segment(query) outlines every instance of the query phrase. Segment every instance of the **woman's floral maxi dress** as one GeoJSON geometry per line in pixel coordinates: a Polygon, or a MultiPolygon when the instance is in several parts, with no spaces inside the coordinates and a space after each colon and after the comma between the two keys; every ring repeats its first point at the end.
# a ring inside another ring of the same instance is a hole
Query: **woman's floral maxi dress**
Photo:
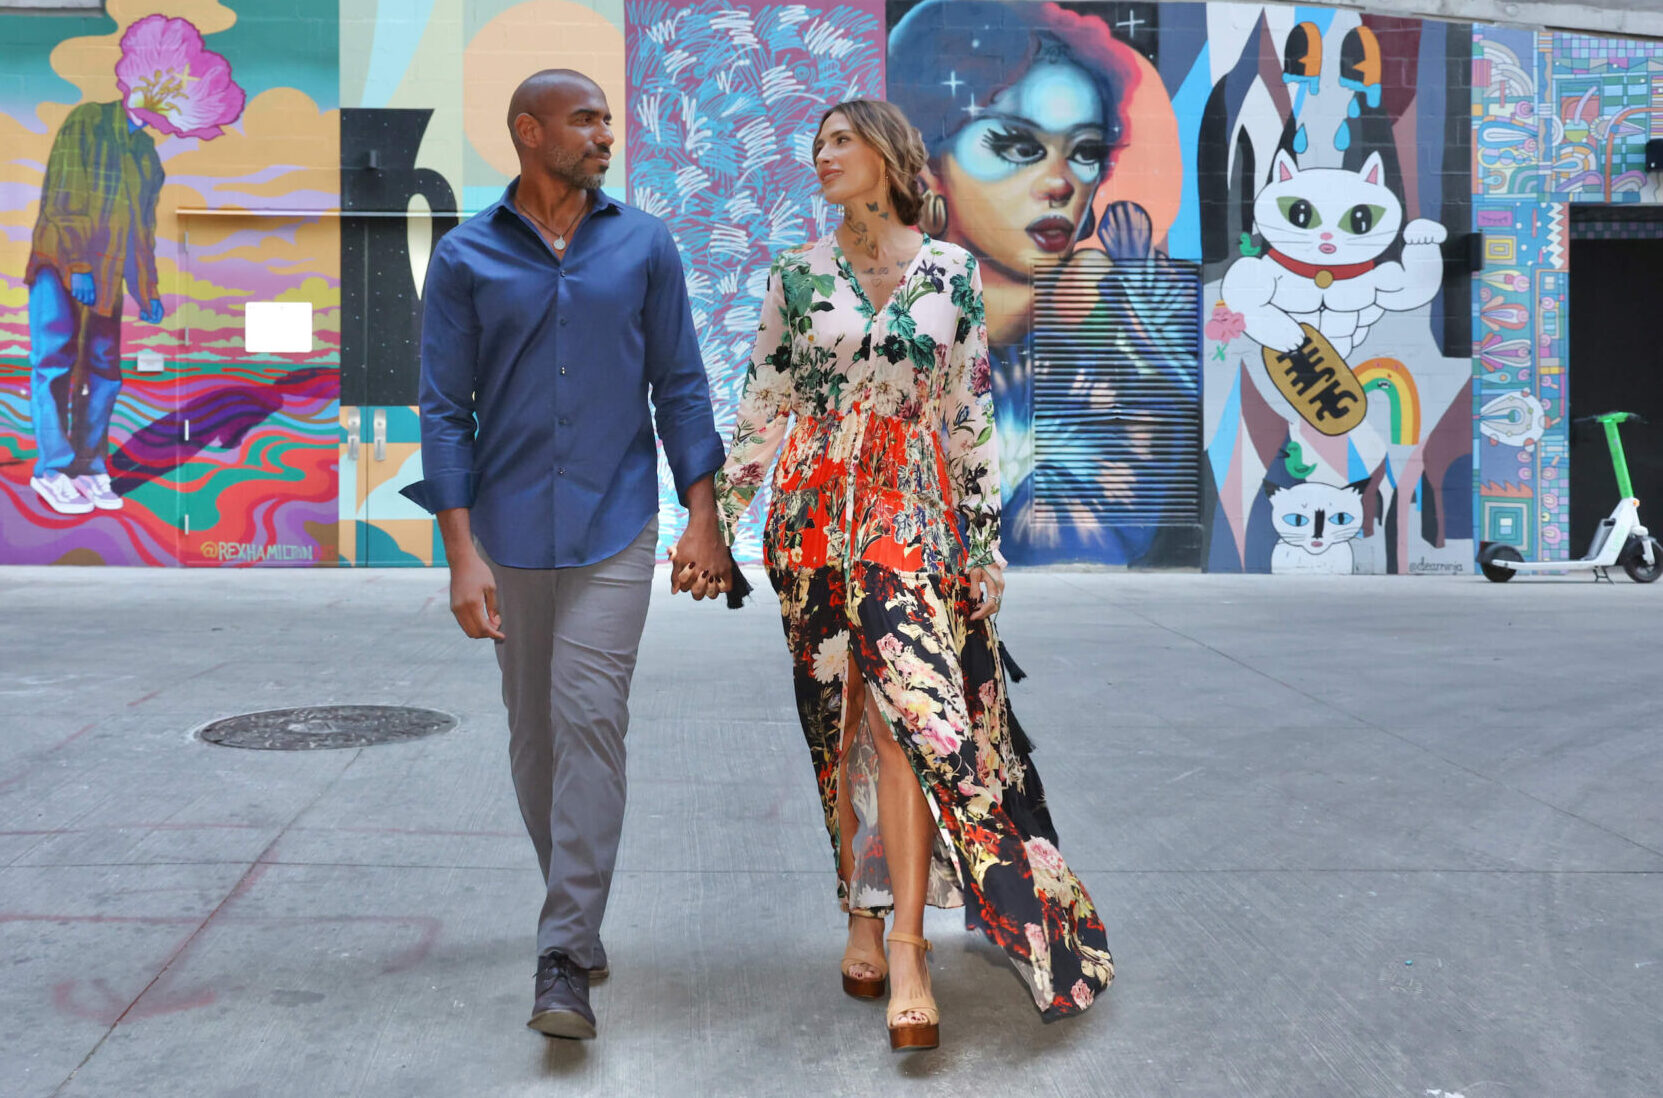
{"type": "Polygon", "coordinates": [[[772,266],[731,452],[716,481],[721,516],[729,541],[782,445],[762,541],[769,578],[779,596],[802,724],[815,768],[834,855],[839,844],[838,771],[841,745],[850,751],[848,788],[860,826],[851,840],[855,874],[838,888],[844,906],[882,914],[893,905],[877,822],[876,754],[862,716],[857,675],[865,680],[927,794],[939,824],[927,896],[938,907],[967,905],[967,922],[984,930],[1011,957],[1047,1019],[1081,1012],[1114,976],[1105,931],[1088,895],[1061,857],[1023,737],[1009,711],[993,621],[972,622],[968,569],[998,560],[999,479],[980,279],[975,258],[961,247],[927,238],[881,314],[871,305],[833,235],[780,256],[772,266]]]}

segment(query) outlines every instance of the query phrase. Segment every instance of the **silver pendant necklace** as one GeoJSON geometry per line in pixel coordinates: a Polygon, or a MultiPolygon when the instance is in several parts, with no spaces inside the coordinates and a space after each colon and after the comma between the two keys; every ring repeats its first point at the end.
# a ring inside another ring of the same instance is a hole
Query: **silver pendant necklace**
{"type": "Polygon", "coordinates": [[[588,202],[587,192],[578,211],[568,223],[565,232],[557,231],[525,207],[519,207],[522,212],[554,237],[552,244],[555,251],[564,252],[568,245],[565,233],[572,230],[587,208],[588,202]]]}

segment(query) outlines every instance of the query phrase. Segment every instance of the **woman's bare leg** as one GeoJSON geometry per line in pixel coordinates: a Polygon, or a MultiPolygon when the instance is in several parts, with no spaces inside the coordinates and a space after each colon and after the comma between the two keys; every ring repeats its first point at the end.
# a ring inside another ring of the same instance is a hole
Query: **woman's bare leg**
{"type": "MultiPolygon", "coordinates": [[[[838,845],[839,873],[851,900],[854,880],[854,842],[858,827],[848,772],[852,739],[865,715],[864,686],[854,671],[852,660],[848,681],[854,685],[845,697],[844,730],[837,779],[839,841],[838,845]]],[[[848,945],[883,955],[885,920],[850,915],[848,922],[848,945]]],[[[870,964],[857,963],[849,967],[849,974],[859,979],[878,979],[880,971],[870,964]]]]}
{"type": "MultiPolygon", "coordinates": [[[[874,698],[868,690],[865,710],[879,758],[879,821],[894,899],[894,932],[921,936],[930,862],[936,834],[935,820],[906,753],[894,738],[874,698]]],[[[923,950],[904,943],[890,953],[892,997],[903,997],[924,992],[930,986],[923,950]]],[[[930,1020],[918,1012],[910,1012],[896,1019],[900,1024],[923,1024],[930,1020]]]]}

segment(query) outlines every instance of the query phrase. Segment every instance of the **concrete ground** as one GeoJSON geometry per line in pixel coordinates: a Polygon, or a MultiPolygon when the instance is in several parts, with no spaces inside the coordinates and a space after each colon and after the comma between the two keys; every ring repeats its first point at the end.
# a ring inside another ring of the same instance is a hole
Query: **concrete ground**
{"type": "Polygon", "coordinates": [[[1067,854],[1102,908],[1121,975],[1085,1017],[1044,1026],[1002,958],[947,913],[930,914],[944,1047],[903,1058],[887,1052],[881,1009],[838,992],[841,939],[829,853],[792,704],[778,623],[768,599],[741,612],[657,596],[636,680],[630,812],[605,936],[616,973],[595,992],[601,1035],[594,1043],[553,1042],[527,1030],[539,885],[510,789],[494,659],[452,625],[442,572],[7,570],[0,584],[0,1094],[30,1096],[936,1095],[1322,1096],[1510,1098],[1655,1096],[1663,1070],[1663,811],[1656,626],[1663,589],[1572,581],[1023,573],[1012,575],[1002,631],[1031,678],[1015,688],[1067,854]],[[210,747],[191,735],[206,720],[248,710],[323,703],[407,703],[456,713],[460,727],[428,740],[366,749],[285,753],[210,747]]]}

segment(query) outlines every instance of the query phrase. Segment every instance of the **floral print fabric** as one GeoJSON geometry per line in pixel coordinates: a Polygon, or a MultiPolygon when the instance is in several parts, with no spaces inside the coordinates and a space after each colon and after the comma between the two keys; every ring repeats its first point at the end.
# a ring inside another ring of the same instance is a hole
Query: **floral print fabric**
{"type": "Polygon", "coordinates": [[[926,900],[937,907],[965,906],[967,919],[1005,950],[1048,1019],[1080,1012],[1113,980],[1113,964],[1096,908],[1059,853],[1037,773],[1008,702],[993,621],[973,622],[968,569],[998,558],[998,467],[979,277],[973,256],[954,245],[926,240],[882,312],[873,308],[831,236],[778,258],[773,267],[732,451],[717,478],[718,505],[729,539],[778,453],[773,500],[764,529],[764,554],[793,658],[795,692],[834,854],[848,841],[855,872],[838,886],[844,907],[883,914],[894,904],[877,823],[875,735],[890,734],[905,749],[939,824],[926,900]],[[840,837],[838,770],[845,751],[857,833],[840,837]],[[888,729],[869,729],[862,718],[862,685],[876,698],[888,729]]]}
{"type": "Polygon", "coordinates": [[[979,272],[974,257],[957,246],[926,239],[881,315],[872,307],[833,236],[803,250],[785,252],[772,266],[730,455],[717,481],[719,509],[731,545],[733,524],[749,507],[784,441],[773,483],[775,501],[763,533],[768,565],[800,568],[867,560],[907,571],[950,572],[995,560],[998,534],[998,466],[979,272]]]}

